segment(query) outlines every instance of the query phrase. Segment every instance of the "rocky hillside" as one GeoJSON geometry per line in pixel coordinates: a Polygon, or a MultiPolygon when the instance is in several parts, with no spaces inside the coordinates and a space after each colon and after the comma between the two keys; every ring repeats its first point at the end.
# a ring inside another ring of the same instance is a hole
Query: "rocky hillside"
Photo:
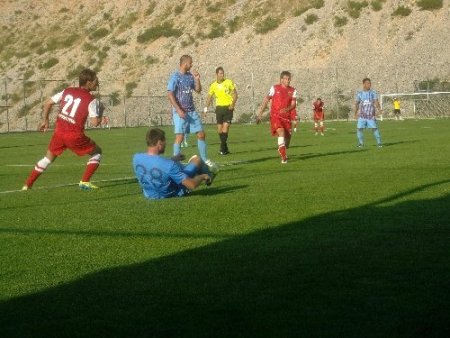
{"type": "MultiPolygon", "coordinates": [[[[101,94],[108,97],[112,106],[124,98],[144,95],[165,96],[167,76],[177,67],[179,56],[186,53],[193,55],[194,65],[202,75],[204,86],[213,80],[215,66],[222,65],[228,75],[236,81],[242,98],[239,113],[250,113],[272,83],[276,82],[280,71],[286,69],[294,74],[293,84],[300,89],[303,99],[308,101],[316,94],[334,101],[338,94],[353,92],[363,77],[370,76],[376,88],[382,92],[413,91],[413,81],[431,79],[450,80],[450,15],[449,0],[290,0],[269,1],[261,0],[202,0],[156,1],[132,0],[115,1],[63,0],[57,1],[1,0],[0,75],[5,84],[0,90],[2,107],[8,104],[11,123],[21,125],[25,116],[29,124],[35,125],[40,117],[42,99],[74,80],[80,69],[88,66],[98,71],[101,82],[101,94]]],[[[5,108],[0,108],[1,131],[5,130],[5,108]]],[[[166,109],[166,99],[157,99],[162,110],[166,109]]],[[[152,114],[145,110],[142,115],[152,114]]]]}

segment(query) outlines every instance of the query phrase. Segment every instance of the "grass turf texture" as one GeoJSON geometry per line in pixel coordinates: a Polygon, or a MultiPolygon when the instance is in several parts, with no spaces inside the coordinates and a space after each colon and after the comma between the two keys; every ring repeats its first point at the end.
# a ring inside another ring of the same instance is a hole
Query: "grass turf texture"
{"type": "MultiPolygon", "coordinates": [[[[207,128],[210,157],[220,163],[236,161],[248,162],[223,167],[213,186],[201,188],[188,197],[158,201],[144,200],[134,179],[100,182],[98,191],[82,192],[75,186],[55,187],[78,182],[86,161],[67,151],[40,177],[32,191],[1,194],[0,255],[0,337],[124,336],[181,337],[285,337],[312,336],[363,337],[373,336],[442,337],[450,334],[450,171],[450,120],[423,121],[383,121],[380,127],[385,147],[378,150],[372,135],[366,130],[366,148],[356,149],[355,123],[328,122],[326,137],[314,136],[311,124],[301,124],[299,133],[294,135],[288,165],[281,165],[276,150],[276,139],[269,136],[268,126],[232,125],[229,144],[232,154],[224,157],[217,156],[218,138],[212,125],[207,128]]],[[[33,164],[44,154],[50,134],[26,133],[1,135],[0,191],[20,189],[33,164]]],[[[104,159],[93,180],[112,180],[132,176],[131,158],[133,153],[145,150],[145,128],[88,131],[104,150],[104,159]]],[[[197,151],[195,146],[184,150],[188,156],[197,151]]],[[[171,130],[166,128],[170,145],[173,138],[171,130]]],[[[190,136],[189,142],[193,146],[196,137],[190,136]]]]}

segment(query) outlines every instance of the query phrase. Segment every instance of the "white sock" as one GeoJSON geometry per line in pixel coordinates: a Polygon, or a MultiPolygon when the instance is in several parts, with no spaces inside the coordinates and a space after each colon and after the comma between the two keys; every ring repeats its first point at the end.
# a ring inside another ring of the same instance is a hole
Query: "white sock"
{"type": "Polygon", "coordinates": [[[280,146],[285,144],[285,138],[283,137],[278,137],[278,145],[280,146]]]}
{"type": "Polygon", "coordinates": [[[47,169],[47,168],[51,163],[51,161],[46,157],[43,158],[37,162],[36,167],[35,165],[35,170],[41,172],[42,172],[47,169]]]}

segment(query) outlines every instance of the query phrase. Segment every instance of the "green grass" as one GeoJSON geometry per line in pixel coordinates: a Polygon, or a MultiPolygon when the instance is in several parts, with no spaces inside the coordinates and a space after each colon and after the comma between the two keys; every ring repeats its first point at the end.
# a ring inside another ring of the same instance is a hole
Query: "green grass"
{"type": "Polygon", "coordinates": [[[443,0],[419,0],[415,3],[419,6],[421,10],[437,10],[442,8],[443,6],[443,0]]]}
{"type": "Polygon", "coordinates": [[[310,25],[317,21],[319,20],[317,19],[319,19],[317,15],[313,14],[308,14],[305,19],[305,23],[308,25],[310,25]]]}
{"type": "MultiPolygon", "coordinates": [[[[232,125],[229,144],[232,154],[226,157],[217,156],[218,142],[214,125],[206,128],[210,157],[218,162],[247,161],[223,167],[212,187],[200,187],[188,197],[156,201],[145,200],[132,176],[131,160],[133,153],[145,150],[145,128],[87,131],[103,147],[103,163],[94,177],[101,189],[90,192],[79,191],[76,186],[58,186],[79,181],[86,161],[68,152],[64,154],[41,176],[32,191],[0,194],[0,337],[120,337],[413,337],[443,337],[449,335],[450,267],[450,163],[449,120],[408,121],[384,121],[379,125],[386,146],[378,150],[371,135],[366,131],[366,149],[355,148],[355,123],[328,122],[326,137],[314,136],[311,123],[302,123],[289,151],[290,163],[280,165],[276,149],[276,139],[269,136],[268,125],[232,125]]],[[[51,135],[39,133],[1,134],[0,191],[19,189],[36,161],[43,155],[51,135]]],[[[169,144],[174,140],[171,128],[166,128],[169,144]]],[[[188,147],[185,155],[196,153],[196,147],[188,147]]]]}
{"type": "Polygon", "coordinates": [[[347,17],[343,16],[335,16],[334,19],[334,26],[337,27],[342,27],[346,25],[348,21],[347,17]]]}
{"type": "Polygon", "coordinates": [[[409,8],[404,6],[398,6],[392,13],[391,15],[394,16],[400,16],[405,17],[410,15],[412,11],[413,10],[409,8]]]}
{"type": "Polygon", "coordinates": [[[267,17],[261,21],[257,22],[255,25],[255,32],[263,35],[271,31],[276,29],[281,24],[281,20],[280,19],[269,16],[267,17]]]}
{"type": "Polygon", "coordinates": [[[179,37],[182,35],[182,31],[179,29],[173,28],[173,22],[166,22],[164,23],[147,29],[141,34],[137,36],[137,42],[142,43],[152,42],[162,37],[179,37]]]}

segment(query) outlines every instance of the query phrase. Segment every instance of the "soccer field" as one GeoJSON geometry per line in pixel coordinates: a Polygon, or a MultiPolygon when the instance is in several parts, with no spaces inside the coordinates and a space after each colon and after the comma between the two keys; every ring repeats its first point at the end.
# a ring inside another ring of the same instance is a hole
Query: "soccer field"
{"type": "MultiPolygon", "coordinates": [[[[0,134],[0,337],[137,337],[394,337],[450,337],[450,119],[418,121],[384,121],[379,125],[385,147],[378,149],[369,130],[365,132],[366,148],[356,148],[355,122],[326,122],[326,136],[314,136],[311,123],[302,123],[291,144],[288,164],[281,165],[276,149],[276,139],[270,136],[268,125],[233,125],[229,138],[230,156],[216,155],[219,145],[214,125],[206,127],[210,158],[222,166],[212,187],[203,186],[187,197],[155,201],[145,200],[133,176],[131,161],[134,152],[145,151],[145,128],[93,130],[87,132],[103,149],[102,164],[93,178],[102,189],[81,192],[77,187],[87,159],[66,152],[42,175],[31,191],[19,191],[35,162],[44,155],[51,133],[0,134]]],[[[195,138],[191,134],[186,155],[196,154],[195,138]]],[[[169,145],[173,140],[172,128],[166,128],[169,145]]]]}

